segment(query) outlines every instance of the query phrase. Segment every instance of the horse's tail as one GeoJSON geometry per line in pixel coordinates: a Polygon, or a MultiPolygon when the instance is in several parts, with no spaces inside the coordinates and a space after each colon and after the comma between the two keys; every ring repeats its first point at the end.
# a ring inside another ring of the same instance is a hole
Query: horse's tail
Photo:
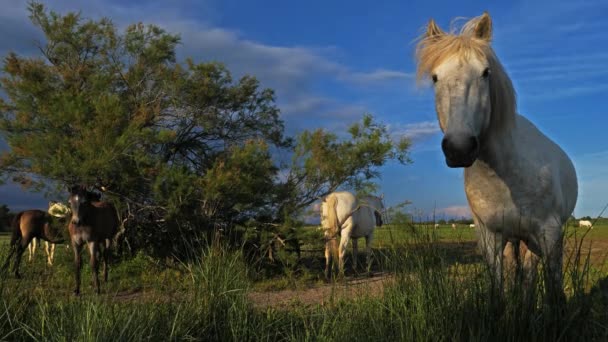
{"type": "Polygon", "coordinates": [[[329,225],[329,231],[332,237],[335,237],[339,231],[340,227],[339,221],[337,213],[337,209],[338,199],[336,195],[332,194],[326,199],[327,217],[327,221],[329,225]]]}
{"type": "Polygon", "coordinates": [[[11,223],[12,232],[10,244],[10,249],[8,254],[4,263],[0,269],[3,272],[7,270],[11,259],[16,250],[16,245],[22,238],[20,223],[23,212],[19,212],[13,219],[11,223]]]}
{"type": "Polygon", "coordinates": [[[15,246],[15,245],[22,237],[20,223],[23,212],[21,212],[14,216],[11,224],[12,232],[10,244],[11,247],[15,246]]]}

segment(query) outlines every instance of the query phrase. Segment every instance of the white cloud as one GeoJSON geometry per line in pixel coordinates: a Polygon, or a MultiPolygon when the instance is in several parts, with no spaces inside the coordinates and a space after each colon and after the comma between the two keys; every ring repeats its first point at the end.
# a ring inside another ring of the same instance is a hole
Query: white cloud
{"type": "Polygon", "coordinates": [[[438,210],[439,213],[442,213],[450,217],[460,218],[461,217],[471,218],[471,213],[470,209],[468,205],[457,205],[455,206],[451,206],[444,208],[438,210]]]}

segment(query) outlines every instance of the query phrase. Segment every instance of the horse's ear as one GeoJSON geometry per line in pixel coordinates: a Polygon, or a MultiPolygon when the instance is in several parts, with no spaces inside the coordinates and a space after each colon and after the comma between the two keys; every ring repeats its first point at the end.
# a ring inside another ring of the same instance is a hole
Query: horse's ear
{"type": "Polygon", "coordinates": [[[426,38],[437,37],[441,36],[445,34],[443,30],[442,31],[433,19],[430,19],[430,20],[427,26],[427,30],[425,36],[426,38]]]}
{"type": "Polygon", "coordinates": [[[492,37],[492,23],[491,18],[488,12],[484,12],[482,16],[479,19],[474,29],[474,36],[479,39],[485,40],[486,41],[490,41],[492,37]]]}

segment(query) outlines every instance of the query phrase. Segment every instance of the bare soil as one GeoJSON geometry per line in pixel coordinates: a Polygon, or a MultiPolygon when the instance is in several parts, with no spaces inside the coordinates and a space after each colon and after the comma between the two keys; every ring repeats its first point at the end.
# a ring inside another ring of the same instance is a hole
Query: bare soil
{"type": "Polygon", "coordinates": [[[249,293],[248,296],[256,308],[263,309],[271,308],[286,309],[296,305],[300,307],[305,306],[326,305],[337,302],[341,299],[345,299],[363,295],[378,296],[382,294],[386,284],[390,283],[394,278],[390,273],[377,273],[372,276],[350,277],[337,282],[314,286],[299,290],[295,290],[289,289],[277,291],[254,291],[249,293]]]}

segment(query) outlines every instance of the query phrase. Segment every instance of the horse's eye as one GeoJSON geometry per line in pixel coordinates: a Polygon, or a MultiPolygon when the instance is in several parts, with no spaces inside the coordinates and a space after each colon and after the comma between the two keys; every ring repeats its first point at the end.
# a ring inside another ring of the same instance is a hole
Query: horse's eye
{"type": "Polygon", "coordinates": [[[490,72],[489,68],[485,68],[482,74],[483,79],[484,78],[488,78],[488,77],[490,73],[490,72]]]}
{"type": "Polygon", "coordinates": [[[433,83],[437,83],[438,79],[436,74],[434,74],[433,73],[432,78],[433,83]]]}

